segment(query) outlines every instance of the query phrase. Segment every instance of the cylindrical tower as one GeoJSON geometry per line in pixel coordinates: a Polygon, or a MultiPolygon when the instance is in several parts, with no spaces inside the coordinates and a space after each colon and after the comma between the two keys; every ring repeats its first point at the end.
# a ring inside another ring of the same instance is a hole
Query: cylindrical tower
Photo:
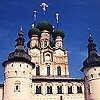
{"type": "Polygon", "coordinates": [[[40,39],[39,41],[40,37],[40,34],[41,36],[40,31],[38,28],[31,28],[28,33],[28,35],[30,39],[27,45],[28,47],[28,53],[31,57],[31,62],[36,63],[34,64],[39,64],[40,62],[40,39]]]}
{"type": "Polygon", "coordinates": [[[89,42],[88,47],[88,57],[83,63],[82,73],[83,72],[84,72],[85,78],[85,92],[86,100],[100,100],[100,56],[97,54],[96,45],[93,41],[93,38],[91,34],[90,35],[88,41],[89,42]]]}
{"type": "Polygon", "coordinates": [[[3,63],[3,64],[5,68],[5,74],[4,89],[4,99],[2,100],[32,100],[32,90],[31,86],[32,82],[32,76],[31,72],[33,67],[34,67],[34,65],[31,61],[31,59],[29,55],[25,52],[24,47],[24,41],[25,41],[23,37],[23,33],[22,30],[18,33],[19,37],[16,39],[16,43],[17,42],[15,51],[9,54],[8,60],[3,63]]]}
{"type": "Polygon", "coordinates": [[[40,34],[40,30],[36,28],[33,28],[29,30],[28,35],[30,39],[30,41],[28,42],[28,46],[31,50],[32,49],[36,47],[39,48],[39,40],[40,34]]]}

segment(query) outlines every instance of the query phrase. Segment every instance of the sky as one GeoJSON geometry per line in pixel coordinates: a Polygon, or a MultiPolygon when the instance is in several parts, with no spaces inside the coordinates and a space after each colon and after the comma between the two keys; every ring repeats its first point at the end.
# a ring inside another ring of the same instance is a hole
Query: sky
{"type": "Polygon", "coordinates": [[[19,26],[22,25],[25,33],[24,34],[26,40],[25,44],[29,41],[28,34],[27,34],[33,22],[33,10],[37,10],[39,12],[37,18],[37,23],[43,21],[47,21],[53,25],[56,26],[55,13],[58,12],[59,12],[60,16],[59,27],[59,29],[63,30],[65,34],[64,42],[64,46],[67,51],[68,49],[69,65],[69,69],[71,77],[83,77],[83,73],[79,71],[82,67],[83,62],[87,56],[87,45],[88,33],[91,32],[92,32],[95,39],[95,42],[97,45],[98,54],[100,51],[100,43],[99,45],[100,39],[100,0],[0,0],[0,83],[2,83],[4,78],[3,77],[4,67],[2,66],[2,62],[6,60],[7,60],[8,54],[12,51],[14,51],[15,45],[15,39],[17,38],[17,34],[19,30],[19,26]],[[47,3],[49,7],[48,7],[46,16],[44,18],[43,11],[40,6],[40,4],[43,2],[47,3]],[[87,29],[90,28],[90,30],[87,29]]]}

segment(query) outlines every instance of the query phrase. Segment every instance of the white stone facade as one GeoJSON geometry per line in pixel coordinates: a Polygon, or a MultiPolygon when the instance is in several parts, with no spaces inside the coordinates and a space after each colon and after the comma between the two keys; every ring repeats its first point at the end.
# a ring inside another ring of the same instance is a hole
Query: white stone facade
{"type": "Polygon", "coordinates": [[[4,71],[5,77],[4,85],[0,86],[0,100],[100,100],[100,94],[99,96],[100,88],[100,67],[95,67],[87,69],[84,71],[86,80],[77,78],[71,78],[69,77],[68,58],[68,51],[65,50],[63,44],[63,39],[61,36],[57,36],[55,40],[55,47],[52,47],[50,43],[51,43],[51,39],[50,32],[46,30],[45,30],[41,32],[41,36],[40,37],[37,35],[32,35],[32,37],[30,39],[30,46],[28,49],[28,53],[31,57],[31,62],[35,64],[35,68],[32,69],[32,67],[30,63],[18,61],[7,63],[5,67],[5,73],[4,71]]]}
{"type": "Polygon", "coordinates": [[[100,100],[100,67],[94,67],[86,69],[84,73],[85,73],[85,77],[87,78],[85,82],[86,92],[86,94],[87,100],[100,100]]]}
{"type": "Polygon", "coordinates": [[[33,90],[32,94],[33,93],[34,100],[44,100],[42,99],[49,100],[61,100],[62,97],[62,100],[85,100],[84,97],[84,86],[82,82],[70,82],[72,83],[68,82],[45,82],[37,83],[39,82],[34,83],[33,81],[33,85],[32,92],[33,90]],[[39,86],[41,86],[41,94],[36,94],[36,88],[37,84],[39,86]],[[51,94],[47,93],[47,86],[52,86],[52,93],[51,94]],[[58,94],[57,87],[58,86],[62,86],[62,93],[60,94],[58,94]],[[82,88],[82,93],[78,93],[77,88],[77,86],[81,86],[82,88]],[[70,93],[72,94],[68,93],[68,86],[72,86],[72,93],[70,93]]]}
{"type": "Polygon", "coordinates": [[[12,63],[7,64],[6,68],[5,66],[5,75],[4,90],[4,96],[3,100],[29,100],[27,99],[32,100],[32,93],[31,89],[32,81],[32,76],[31,69],[32,71],[32,66],[26,63],[20,62],[16,62],[12,63]]]}

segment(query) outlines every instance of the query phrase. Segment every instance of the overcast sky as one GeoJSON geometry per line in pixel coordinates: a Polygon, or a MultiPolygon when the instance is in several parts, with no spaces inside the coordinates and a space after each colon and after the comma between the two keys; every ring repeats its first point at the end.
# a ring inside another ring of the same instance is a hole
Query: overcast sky
{"type": "Polygon", "coordinates": [[[52,25],[56,26],[55,15],[56,12],[59,12],[60,16],[60,21],[59,28],[63,30],[65,33],[64,46],[69,52],[69,67],[70,73],[72,77],[83,77],[83,75],[80,71],[80,70],[82,67],[82,63],[87,56],[87,48],[88,30],[88,26],[90,29],[92,33],[93,31],[94,35],[95,41],[97,45],[97,49],[99,53],[100,51],[100,1],[98,0],[0,0],[0,82],[4,81],[3,80],[3,73],[4,69],[2,65],[2,62],[6,60],[8,56],[9,53],[14,50],[15,44],[15,40],[17,37],[18,27],[19,25],[23,25],[25,34],[24,35],[26,40],[26,44],[28,41],[28,37],[27,33],[30,28],[32,23],[33,23],[33,19],[32,14],[33,10],[37,10],[39,11],[37,21],[37,23],[41,21],[49,21],[52,25]],[[39,5],[43,2],[45,2],[47,3],[49,7],[48,8],[46,17],[43,16],[43,12],[39,5]]]}

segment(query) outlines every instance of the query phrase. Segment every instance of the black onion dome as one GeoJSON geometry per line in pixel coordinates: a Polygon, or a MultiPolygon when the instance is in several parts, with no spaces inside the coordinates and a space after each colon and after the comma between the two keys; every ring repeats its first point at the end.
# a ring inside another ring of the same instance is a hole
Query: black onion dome
{"type": "Polygon", "coordinates": [[[63,39],[64,37],[65,36],[63,31],[58,29],[56,29],[55,31],[54,29],[53,36],[54,40],[57,36],[61,36],[63,39]]]}
{"type": "Polygon", "coordinates": [[[53,30],[53,28],[51,24],[50,25],[47,21],[43,21],[45,22],[42,22],[36,25],[36,29],[37,28],[41,31],[46,30],[50,32],[50,34],[53,30]]]}
{"type": "Polygon", "coordinates": [[[29,38],[30,38],[35,35],[36,35],[40,36],[40,32],[41,33],[39,29],[37,28],[31,28],[28,33],[29,38]]]}
{"type": "Polygon", "coordinates": [[[93,39],[91,35],[88,40],[89,44],[88,45],[88,55],[87,59],[83,62],[83,69],[82,67],[81,71],[84,71],[85,68],[98,67],[100,67],[100,56],[97,54],[96,45],[93,41],[93,39]]]}
{"type": "Polygon", "coordinates": [[[19,36],[16,40],[16,47],[15,51],[10,53],[8,57],[8,60],[3,62],[3,66],[6,66],[7,63],[12,62],[25,62],[31,64],[34,68],[34,65],[31,61],[31,56],[29,55],[28,54],[24,49],[24,43],[25,41],[23,37],[23,33],[21,30],[18,34],[19,36]]]}

